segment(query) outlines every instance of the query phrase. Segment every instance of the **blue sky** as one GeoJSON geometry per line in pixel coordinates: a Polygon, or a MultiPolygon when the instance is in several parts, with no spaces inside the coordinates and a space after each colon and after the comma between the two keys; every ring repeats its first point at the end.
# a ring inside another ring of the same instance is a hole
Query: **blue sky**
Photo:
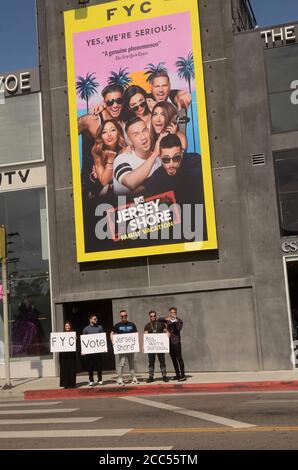
{"type": "MultiPolygon", "coordinates": [[[[0,56],[0,72],[5,72],[38,66],[37,40],[35,16],[35,0],[0,0],[1,4],[0,27],[0,44],[2,45],[0,56]]],[[[289,22],[298,21],[298,0],[250,0],[260,27],[289,22]]]]}
{"type": "Polygon", "coordinates": [[[258,22],[258,26],[270,26],[276,24],[288,23],[294,21],[298,21],[298,0],[251,0],[251,4],[258,22]]]}
{"type": "Polygon", "coordinates": [[[0,0],[1,4],[0,27],[0,42],[1,46],[0,59],[0,72],[5,72],[38,66],[36,23],[35,10],[35,0],[0,0]]]}

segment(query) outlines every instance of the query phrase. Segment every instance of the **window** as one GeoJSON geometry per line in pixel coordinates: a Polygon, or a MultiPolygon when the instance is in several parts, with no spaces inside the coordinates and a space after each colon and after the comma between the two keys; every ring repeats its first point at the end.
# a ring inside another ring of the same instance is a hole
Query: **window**
{"type": "MultiPolygon", "coordinates": [[[[13,358],[33,356],[44,356],[49,354],[49,339],[51,328],[51,312],[48,251],[46,219],[45,188],[0,193],[0,224],[4,224],[7,228],[8,238],[8,251],[9,305],[11,347],[10,352],[13,358]]],[[[3,330],[0,318],[0,332],[3,330]]]]}
{"type": "Polygon", "coordinates": [[[298,205],[298,149],[274,152],[274,162],[276,181],[279,208],[281,236],[284,236],[298,235],[298,213],[297,209],[298,205]]]}
{"type": "Polygon", "coordinates": [[[267,72],[268,89],[271,118],[271,128],[273,133],[298,130],[298,70],[297,66],[298,48],[298,44],[294,44],[265,50],[265,60],[267,72]]]}
{"type": "Polygon", "coordinates": [[[41,97],[40,93],[33,93],[28,95],[6,98],[4,104],[0,105],[0,140],[1,144],[0,165],[5,165],[25,162],[40,161],[43,159],[42,127],[41,122],[41,97]]]}

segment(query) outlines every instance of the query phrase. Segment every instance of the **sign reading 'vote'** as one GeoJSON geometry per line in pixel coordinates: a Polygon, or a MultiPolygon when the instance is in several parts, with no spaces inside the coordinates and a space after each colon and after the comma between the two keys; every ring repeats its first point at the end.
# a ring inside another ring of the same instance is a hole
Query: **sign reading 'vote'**
{"type": "Polygon", "coordinates": [[[51,349],[50,347],[51,352],[67,352],[76,351],[76,333],[74,332],[52,332],[50,336],[51,349]]]}
{"type": "Polygon", "coordinates": [[[107,344],[106,333],[97,333],[95,334],[81,335],[80,339],[81,343],[81,353],[83,354],[87,354],[100,353],[107,352],[107,344]]]}
{"type": "Polygon", "coordinates": [[[113,337],[113,341],[114,355],[118,354],[131,353],[139,352],[139,344],[138,333],[132,333],[128,334],[114,334],[113,337]]]}

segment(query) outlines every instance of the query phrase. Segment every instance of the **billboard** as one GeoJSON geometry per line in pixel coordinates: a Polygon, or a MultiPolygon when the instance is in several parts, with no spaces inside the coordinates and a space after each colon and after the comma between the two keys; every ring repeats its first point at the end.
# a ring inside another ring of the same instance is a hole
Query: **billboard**
{"type": "Polygon", "coordinates": [[[78,262],[213,249],[217,246],[204,83],[197,0],[137,0],[130,5],[117,1],[64,12],[74,197],[77,251],[78,262]]]}

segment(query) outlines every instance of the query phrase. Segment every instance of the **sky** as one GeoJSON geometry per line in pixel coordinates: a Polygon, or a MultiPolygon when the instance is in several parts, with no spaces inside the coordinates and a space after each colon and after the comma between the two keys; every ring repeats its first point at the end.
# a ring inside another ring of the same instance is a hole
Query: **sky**
{"type": "Polygon", "coordinates": [[[35,8],[35,0],[0,0],[1,11],[0,20],[0,42],[1,46],[0,53],[0,72],[3,73],[13,71],[19,69],[26,69],[38,66],[37,40],[35,8]]]}
{"type": "MultiPolygon", "coordinates": [[[[36,25],[35,14],[35,0],[0,0],[1,11],[0,20],[0,42],[1,46],[0,59],[0,73],[10,72],[19,69],[24,69],[38,66],[38,55],[36,25]]],[[[298,0],[251,0],[251,2],[259,27],[270,26],[275,24],[288,23],[294,21],[298,21],[298,0]]]]}
{"type": "Polygon", "coordinates": [[[259,27],[268,26],[296,21],[298,21],[298,0],[251,0],[251,5],[255,14],[257,21],[259,27]]]}

